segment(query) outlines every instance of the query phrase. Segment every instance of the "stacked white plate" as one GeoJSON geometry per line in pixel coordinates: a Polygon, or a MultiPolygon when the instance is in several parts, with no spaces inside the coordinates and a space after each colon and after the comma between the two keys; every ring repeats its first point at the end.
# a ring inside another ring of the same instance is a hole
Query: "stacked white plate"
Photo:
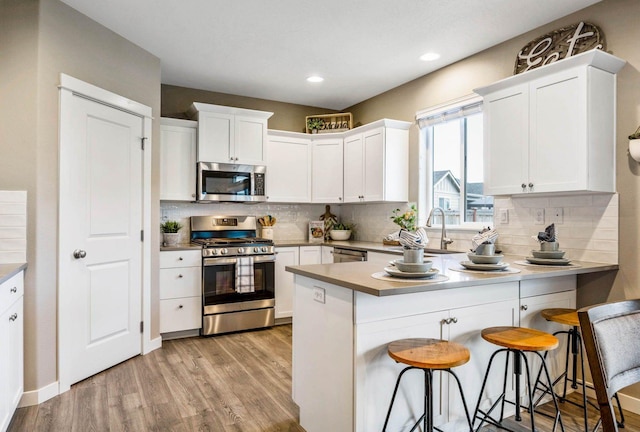
{"type": "Polygon", "coordinates": [[[459,262],[463,267],[470,270],[487,271],[499,271],[504,270],[508,267],[508,263],[503,263],[501,262],[504,257],[503,255],[480,255],[473,253],[468,253],[467,255],[470,261],[465,261],[459,262]]]}
{"type": "Polygon", "coordinates": [[[560,250],[554,251],[532,250],[531,252],[533,256],[529,257],[525,257],[526,261],[533,264],[544,265],[568,265],[571,261],[568,259],[564,258],[565,252],[560,250]]]}
{"type": "Polygon", "coordinates": [[[396,260],[389,263],[391,266],[383,268],[385,272],[392,276],[402,278],[431,278],[438,274],[438,270],[432,267],[432,261],[425,261],[422,263],[406,263],[402,260],[396,260]]]}

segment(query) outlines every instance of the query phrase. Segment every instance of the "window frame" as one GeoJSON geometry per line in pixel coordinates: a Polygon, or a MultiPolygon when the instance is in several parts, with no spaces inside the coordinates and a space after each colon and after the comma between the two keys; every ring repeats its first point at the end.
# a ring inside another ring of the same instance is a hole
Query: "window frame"
{"type": "MultiPolygon", "coordinates": [[[[434,162],[432,158],[433,152],[433,125],[465,117],[482,112],[482,96],[473,94],[416,112],[416,121],[419,127],[418,174],[418,200],[417,205],[420,225],[425,225],[428,215],[433,207],[433,196],[434,192],[433,177],[434,162]]],[[[464,153],[461,158],[461,172],[464,172],[465,179],[461,183],[461,204],[465,212],[467,203],[466,188],[466,172],[465,168],[467,161],[467,142],[465,138],[466,130],[466,122],[460,127],[461,133],[461,146],[464,153]]],[[[447,229],[477,231],[488,225],[486,222],[463,222],[456,225],[447,225],[447,229]]],[[[495,210],[494,217],[490,226],[495,226],[495,210]]],[[[434,228],[442,226],[434,224],[434,228]]]]}

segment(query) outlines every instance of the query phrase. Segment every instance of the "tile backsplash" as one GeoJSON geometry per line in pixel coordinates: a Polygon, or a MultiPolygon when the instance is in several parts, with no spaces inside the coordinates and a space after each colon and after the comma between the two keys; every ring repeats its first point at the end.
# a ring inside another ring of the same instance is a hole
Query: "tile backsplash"
{"type": "MultiPolygon", "coordinates": [[[[569,259],[618,264],[618,194],[574,194],[542,197],[496,197],[494,201],[496,225],[499,235],[497,246],[505,253],[530,257],[530,250],[538,247],[538,242],[532,238],[554,221],[561,248],[569,259]],[[500,223],[500,213],[508,212],[508,223],[500,223]],[[545,218],[535,223],[541,209],[545,218]],[[554,215],[557,209],[561,209],[561,221],[554,215]]],[[[325,204],[200,204],[176,202],[161,202],[161,220],[179,220],[187,229],[181,230],[181,242],[189,242],[189,217],[199,215],[249,215],[262,216],[270,214],[278,219],[274,229],[274,240],[279,241],[307,239],[308,222],[319,218],[325,211],[325,204]]],[[[352,240],[379,242],[387,235],[399,229],[390,219],[395,208],[408,209],[408,203],[376,203],[372,204],[353,204],[331,205],[331,212],[344,222],[357,224],[352,240]]],[[[455,241],[448,249],[466,251],[471,247],[471,239],[477,231],[447,226],[447,236],[455,241]]],[[[427,228],[431,247],[438,248],[441,234],[440,228],[427,228]]]]}
{"type": "Polygon", "coordinates": [[[27,191],[0,191],[0,263],[21,263],[26,262],[27,226],[27,191]]]}

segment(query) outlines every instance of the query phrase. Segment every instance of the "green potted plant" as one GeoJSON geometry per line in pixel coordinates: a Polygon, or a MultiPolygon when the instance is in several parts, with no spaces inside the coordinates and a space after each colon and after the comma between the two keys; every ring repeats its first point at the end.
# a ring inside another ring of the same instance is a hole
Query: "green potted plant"
{"type": "Polygon", "coordinates": [[[350,237],[354,228],[354,224],[351,224],[339,222],[332,226],[331,230],[330,230],[329,234],[332,240],[348,240],[350,237]]]}
{"type": "Polygon", "coordinates": [[[178,221],[168,220],[160,225],[161,230],[163,234],[163,241],[165,246],[176,246],[178,243],[178,239],[179,235],[178,231],[183,227],[178,221]]]}
{"type": "Polygon", "coordinates": [[[640,161],[640,126],[635,132],[628,137],[629,141],[629,152],[631,157],[636,161],[640,161]]]}
{"type": "Polygon", "coordinates": [[[318,118],[310,118],[308,119],[307,120],[307,128],[312,131],[310,132],[313,133],[317,133],[318,130],[323,128],[324,126],[324,122],[322,119],[318,118]]]}

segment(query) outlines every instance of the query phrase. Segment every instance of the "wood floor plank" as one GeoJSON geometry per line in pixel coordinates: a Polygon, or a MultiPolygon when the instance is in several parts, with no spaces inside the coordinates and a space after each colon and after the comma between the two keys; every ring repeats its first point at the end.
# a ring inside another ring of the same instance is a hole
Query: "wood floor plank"
{"type": "MultiPolygon", "coordinates": [[[[163,342],[163,347],[144,356],[138,356],[73,386],[69,391],[39,405],[18,409],[9,428],[9,432],[125,431],[146,432],[185,432],[200,431],[223,432],[305,432],[298,422],[298,409],[291,398],[291,349],[292,325],[281,325],[270,329],[204,338],[197,337],[163,342]]],[[[570,403],[561,404],[566,432],[582,432],[581,410],[570,403]]],[[[626,431],[640,431],[640,416],[626,412],[626,431]]],[[[516,422],[511,418],[505,420],[505,424],[519,432],[528,430],[528,416],[523,412],[523,422],[516,422]]],[[[536,415],[538,432],[551,432],[552,419],[536,415]]],[[[595,409],[590,409],[590,427],[594,426],[598,415],[595,409]]],[[[496,432],[500,430],[492,426],[484,426],[482,432],[496,432]]],[[[569,397],[578,400],[579,394],[569,397]]],[[[540,409],[548,410],[548,404],[540,409]]]]}

